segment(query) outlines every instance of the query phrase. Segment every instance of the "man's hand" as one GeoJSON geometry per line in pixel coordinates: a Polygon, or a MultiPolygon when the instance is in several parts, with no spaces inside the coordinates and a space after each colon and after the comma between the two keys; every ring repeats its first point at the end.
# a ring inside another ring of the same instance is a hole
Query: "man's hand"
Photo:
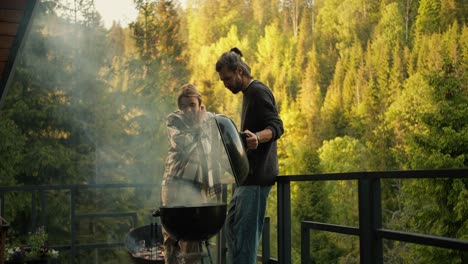
{"type": "Polygon", "coordinates": [[[248,130],[246,130],[242,133],[244,134],[246,138],[245,137],[246,145],[247,149],[251,149],[253,150],[257,149],[257,148],[259,144],[257,137],[254,133],[248,130]]]}

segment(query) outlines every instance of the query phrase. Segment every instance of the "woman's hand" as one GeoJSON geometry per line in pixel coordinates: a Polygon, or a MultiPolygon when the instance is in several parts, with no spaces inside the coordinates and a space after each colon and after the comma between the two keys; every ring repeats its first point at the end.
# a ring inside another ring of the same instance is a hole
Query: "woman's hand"
{"type": "Polygon", "coordinates": [[[201,105],[199,110],[194,116],[194,124],[198,126],[201,126],[205,118],[206,113],[206,109],[204,105],[201,105]]]}

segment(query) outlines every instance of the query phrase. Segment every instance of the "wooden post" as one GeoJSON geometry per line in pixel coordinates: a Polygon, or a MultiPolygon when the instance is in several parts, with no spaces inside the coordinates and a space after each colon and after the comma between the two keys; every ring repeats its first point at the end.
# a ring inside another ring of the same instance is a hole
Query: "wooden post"
{"type": "Polygon", "coordinates": [[[0,215],[0,264],[4,264],[5,247],[7,232],[9,227],[9,223],[3,218],[0,215]]]}

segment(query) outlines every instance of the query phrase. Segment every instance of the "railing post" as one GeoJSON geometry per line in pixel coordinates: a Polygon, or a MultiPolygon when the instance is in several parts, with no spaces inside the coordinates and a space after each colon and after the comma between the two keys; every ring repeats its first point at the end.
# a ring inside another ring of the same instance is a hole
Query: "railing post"
{"type": "Polygon", "coordinates": [[[383,254],[382,239],[377,236],[376,230],[382,228],[381,205],[381,199],[380,178],[368,177],[368,174],[364,174],[358,181],[359,201],[359,217],[360,239],[360,264],[383,264],[383,254]]]}
{"type": "Polygon", "coordinates": [[[5,204],[5,192],[0,192],[0,217],[3,217],[4,216],[5,204]]]}
{"type": "Polygon", "coordinates": [[[283,181],[280,176],[277,182],[277,192],[278,198],[277,202],[278,214],[278,242],[278,264],[290,264],[292,260],[291,253],[291,212],[290,179],[285,177],[283,181]]]}
{"type": "Polygon", "coordinates": [[[264,264],[268,264],[270,261],[271,256],[270,239],[270,219],[269,217],[265,217],[264,222],[264,224],[262,232],[262,250],[261,263],[264,264]]]}
{"type": "Polygon", "coordinates": [[[309,229],[304,222],[301,222],[301,264],[310,264],[310,231],[309,229]]]}
{"type": "MultiPolygon", "coordinates": [[[[41,189],[40,191],[41,203],[41,224],[44,228],[45,230],[46,226],[46,202],[45,191],[41,189]]],[[[47,231],[46,229],[45,231],[47,231]]]]}
{"type": "Polygon", "coordinates": [[[37,210],[36,203],[37,205],[36,196],[36,190],[33,190],[31,193],[31,215],[30,232],[33,233],[36,231],[37,219],[37,210]]]}
{"type": "Polygon", "coordinates": [[[71,224],[70,229],[71,229],[70,236],[71,242],[70,240],[71,250],[71,263],[75,263],[75,259],[77,255],[76,248],[76,224],[75,219],[76,199],[76,189],[72,187],[71,189],[70,187],[70,206],[71,204],[70,213],[70,220],[71,224]]]}

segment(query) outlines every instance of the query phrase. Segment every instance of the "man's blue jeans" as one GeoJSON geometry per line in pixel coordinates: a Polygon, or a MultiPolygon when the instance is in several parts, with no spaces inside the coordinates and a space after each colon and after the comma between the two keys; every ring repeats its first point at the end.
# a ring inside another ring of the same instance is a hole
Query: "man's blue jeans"
{"type": "Polygon", "coordinates": [[[232,198],[229,205],[225,228],[228,251],[228,263],[233,264],[252,264],[256,263],[256,259],[260,237],[262,232],[267,201],[272,186],[254,186],[244,186],[236,187],[232,198]]]}

